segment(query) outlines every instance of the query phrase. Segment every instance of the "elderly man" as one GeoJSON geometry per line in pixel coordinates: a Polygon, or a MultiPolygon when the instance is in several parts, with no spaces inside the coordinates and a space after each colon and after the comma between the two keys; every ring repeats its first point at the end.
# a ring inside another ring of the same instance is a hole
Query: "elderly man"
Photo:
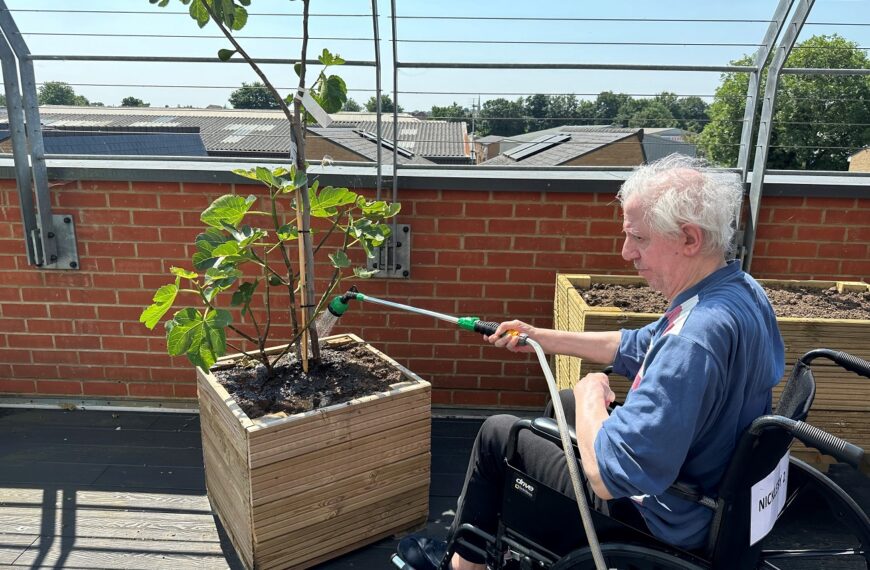
{"type": "MultiPolygon", "coordinates": [[[[573,389],[575,424],[583,471],[593,492],[637,525],[645,525],[652,534],[669,543],[690,549],[704,545],[712,513],[699,505],[664,493],[678,477],[713,495],[742,431],[757,417],[771,411],[771,389],[784,373],[784,349],[773,311],[761,287],[733,261],[726,261],[743,192],[736,175],[710,172],[688,158],[674,155],[635,170],[619,191],[625,238],[621,253],[651,285],[669,299],[669,308],[660,320],[638,330],[576,333],[537,328],[517,320],[503,322],[487,342],[519,353],[532,348],[517,345],[518,337],[503,333],[516,330],[538,341],[546,352],[576,356],[594,362],[612,364],[615,372],[634,380],[623,405],[607,413],[614,396],[604,373],[587,374],[573,389]]],[[[503,459],[509,427],[517,418],[500,414],[486,420],[476,440],[453,528],[468,522],[491,533],[495,532],[505,470],[503,459]]],[[[561,448],[523,431],[517,446],[528,474],[573,496],[561,448]]],[[[420,570],[437,561],[443,545],[412,537],[400,544],[400,553],[420,570]]],[[[453,570],[484,569],[483,560],[460,548],[450,561],[453,570]]]]}

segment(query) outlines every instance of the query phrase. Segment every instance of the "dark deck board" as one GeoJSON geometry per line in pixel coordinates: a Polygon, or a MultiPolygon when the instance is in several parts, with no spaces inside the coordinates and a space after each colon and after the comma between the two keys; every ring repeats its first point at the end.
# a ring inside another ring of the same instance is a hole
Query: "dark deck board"
{"type": "MultiPolygon", "coordinates": [[[[205,491],[198,415],[186,413],[167,413],[0,409],[0,532],[0,565],[16,568],[170,568],[239,569],[243,567],[213,514],[205,491]]],[[[473,441],[483,419],[435,418],[432,427],[432,479],[430,487],[430,513],[423,534],[444,538],[452,521],[473,441]]],[[[389,557],[395,550],[397,539],[391,537],[318,566],[319,570],[390,569],[389,557]]],[[[867,477],[843,465],[833,465],[829,476],[844,487],[865,510],[870,512],[870,484],[867,477]]],[[[805,535],[834,535],[822,518],[814,518],[784,540],[794,546],[805,535]]]]}

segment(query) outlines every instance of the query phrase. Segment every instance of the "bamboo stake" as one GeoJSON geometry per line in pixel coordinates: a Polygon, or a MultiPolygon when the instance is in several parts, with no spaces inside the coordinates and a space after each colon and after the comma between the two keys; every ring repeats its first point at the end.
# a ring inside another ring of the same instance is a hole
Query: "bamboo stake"
{"type": "MultiPolygon", "coordinates": [[[[297,223],[299,230],[300,290],[303,333],[301,339],[301,347],[303,371],[307,373],[309,368],[308,357],[309,345],[312,350],[312,355],[315,360],[319,360],[319,344],[316,331],[311,328],[311,310],[314,305],[314,272],[312,246],[310,231],[310,206],[307,180],[302,186],[296,189],[297,223]]],[[[294,136],[297,146],[296,160],[297,170],[306,174],[305,153],[305,130],[302,119],[301,93],[305,86],[306,64],[308,38],[309,0],[303,0],[303,38],[299,79],[299,88],[294,99],[294,120],[292,124],[294,136]]]]}

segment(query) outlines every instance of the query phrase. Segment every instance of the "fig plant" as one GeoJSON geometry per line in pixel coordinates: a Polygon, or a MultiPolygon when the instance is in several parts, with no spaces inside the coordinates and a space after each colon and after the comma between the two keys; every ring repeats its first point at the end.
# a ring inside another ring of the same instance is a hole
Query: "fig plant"
{"type": "MultiPolygon", "coordinates": [[[[208,228],[196,237],[191,270],[172,266],[174,282],[161,287],[154,296],[153,303],[142,312],[139,320],[152,330],[176,302],[179,294],[189,294],[199,306],[181,308],[166,324],[168,354],[175,356],[186,355],[193,364],[207,370],[225,353],[228,346],[262,363],[271,377],[274,365],[300,338],[307,323],[300,325],[296,316],[299,304],[299,275],[287,247],[299,238],[299,229],[295,222],[296,201],[289,199],[306,179],[292,165],[289,169],[257,167],[247,170],[233,170],[236,174],[263,183],[267,188],[269,201],[266,210],[254,209],[258,197],[230,194],[219,197],[199,217],[208,228]],[[277,355],[269,356],[266,350],[276,308],[276,290],[286,298],[293,332],[286,349],[277,355]],[[247,352],[227,341],[227,328],[254,345],[256,350],[247,352]],[[226,302],[228,296],[228,303],[248,325],[246,330],[235,324],[226,302]],[[254,311],[253,302],[258,293],[262,301],[262,311],[254,311]],[[247,224],[248,219],[263,220],[266,224],[247,224]],[[288,213],[282,214],[281,202],[289,204],[288,213]],[[244,272],[245,266],[252,267],[253,271],[244,272]]],[[[333,271],[324,292],[313,308],[313,319],[326,308],[326,302],[338,288],[345,272],[352,268],[355,277],[368,278],[374,273],[352,264],[347,251],[360,246],[367,256],[373,256],[372,249],[382,245],[391,232],[387,221],[399,212],[401,205],[384,201],[371,201],[349,189],[329,186],[322,188],[316,180],[311,186],[308,211],[312,217],[325,220],[326,226],[319,234],[314,253],[326,251],[333,271]],[[339,242],[337,247],[328,248],[327,243],[339,242]]]]}
{"type": "MultiPolygon", "coordinates": [[[[195,365],[207,370],[228,347],[243,352],[227,342],[227,328],[257,347],[255,354],[245,353],[263,363],[270,376],[276,361],[287,352],[270,358],[266,352],[272,323],[274,287],[285,289],[292,330],[288,346],[294,346],[307,372],[310,346],[312,360],[320,359],[319,338],[313,324],[325,301],[340,283],[343,271],[352,265],[347,255],[348,248],[359,245],[372,257],[372,249],[383,244],[391,231],[385,221],[398,213],[400,206],[382,201],[369,201],[346,188],[319,187],[315,181],[309,188],[308,165],[305,159],[305,122],[311,118],[301,103],[306,91],[325,112],[338,112],[348,97],[345,82],[337,75],[326,73],[329,67],[345,63],[341,57],[324,49],[317,61],[323,66],[310,88],[306,89],[309,10],[311,0],[302,0],[302,41],[299,61],[293,67],[298,79],[298,88],[285,99],[252,57],[232,34],[246,26],[251,0],[180,0],[200,28],[213,21],[233,48],[219,50],[217,56],[222,62],[238,55],[249,64],[290,123],[293,140],[288,142],[289,168],[255,168],[234,173],[262,182],[268,189],[270,204],[266,211],[253,210],[255,196],[222,195],[200,217],[209,228],[197,237],[192,270],[172,268],[176,282],[161,287],[154,296],[154,303],[144,310],[139,320],[152,329],[174,304],[179,292],[196,295],[201,308],[182,308],[166,323],[168,354],[186,355],[195,365]],[[345,236],[340,247],[328,255],[334,271],[323,295],[317,300],[314,293],[314,255],[336,231],[345,236]],[[230,312],[218,303],[218,295],[233,288],[230,304],[251,322],[249,331],[234,324],[230,312]],[[312,242],[311,216],[329,221],[329,227],[316,247],[312,242]],[[265,311],[258,321],[252,303],[259,290],[265,311]],[[266,217],[268,230],[242,221],[252,216],[266,217]],[[257,277],[247,281],[242,265],[258,266],[257,277]],[[294,268],[289,250],[292,241],[298,245],[298,267],[294,268]],[[281,269],[275,269],[269,258],[270,251],[280,255],[281,269]],[[295,220],[287,220],[281,212],[295,212],[295,220]],[[290,204],[285,210],[279,206],[281,200],[290,204]]],[[[356,276],[367,277],[371,273],[355,267],[356,276]]],[[[162,8],[171,0],[148,0],[162,8]]]]}

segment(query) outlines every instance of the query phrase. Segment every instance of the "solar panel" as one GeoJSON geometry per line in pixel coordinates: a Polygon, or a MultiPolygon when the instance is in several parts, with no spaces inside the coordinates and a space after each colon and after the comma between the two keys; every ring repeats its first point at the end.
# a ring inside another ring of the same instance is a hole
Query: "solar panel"
{"type": "Polygon", "coordinates": [[[554,135],[546,135],[524,144],[518,146],[505,152],[504,155],[518,161],[548,149],[570,139],[572,135],[566,134],[556,134],[554,135]]]}
{"type": "MultiPolygon", "coordinates": [[[[354,131],[370,141],[377,143],[377,135],[364,130],[354,129],[354,131]]],[[[400,146],[397,149],[397,153],[407,158],[411,158],[414,156],[412,152],[400,146]]],[[[381,141],[381,145],[389,149],[393,149],[393,144],[390,142],[382,138],[381,141]]]]}

